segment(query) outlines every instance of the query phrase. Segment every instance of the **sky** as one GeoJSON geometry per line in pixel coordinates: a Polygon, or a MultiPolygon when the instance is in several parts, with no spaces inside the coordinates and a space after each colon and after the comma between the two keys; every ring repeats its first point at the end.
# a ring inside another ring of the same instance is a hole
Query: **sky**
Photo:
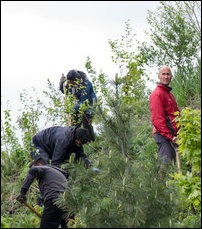
{"type": "Polygon", "coordinates": [[[119,39],[124,35],[125,23],[128,19],[133,31],[136,35],[136,39],[143,41],[147,39],[144,31],[148,29],[148,24],[146,20],[148,10],[153,11],[159,6],[159,1],[1,1],[1,105],[3,109],[8,107],[16,113],[19,106],[19,95],[25,89],[29,91],[33,86],[40,93],[46,88],[48,79],[57,86],[62,73],[66,75],[69,70],[74,69],[85,71],[85,62],[88,55],[92,61],[92,65],[98,72],[101,70],[108,75],[113,77],[117,72],[117,67],[112,63],[111,58],[112,53],[108,41],[119,39]]]}

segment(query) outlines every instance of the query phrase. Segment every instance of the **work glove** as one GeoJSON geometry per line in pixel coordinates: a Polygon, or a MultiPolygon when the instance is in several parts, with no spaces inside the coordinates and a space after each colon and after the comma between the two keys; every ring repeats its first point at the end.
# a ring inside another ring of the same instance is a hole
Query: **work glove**
{"type": "Polygon", "coordinates": [[[100,170],[96,167],[92,167],[91,169],[95,174],[96,172],[96,174],[100,172],[100,170]]]}
{"type": "Polygon", "coordinates": [[[60,79],[60,84],[64,83],[66,79],[63,73],[60,79]]]}
{"type": "Polygon", "coordinates": [[[22,203],[25,203],[27,199],[26,196],[26,195],[19,194],[16,198],[16,200],[22,203]]]}
{"type": "Polygon", "coordinates": [[[91,162],[86,158],[83,159],[84,165],[84,166],[87,170],[90,166],[91,168],[91,162]]]}

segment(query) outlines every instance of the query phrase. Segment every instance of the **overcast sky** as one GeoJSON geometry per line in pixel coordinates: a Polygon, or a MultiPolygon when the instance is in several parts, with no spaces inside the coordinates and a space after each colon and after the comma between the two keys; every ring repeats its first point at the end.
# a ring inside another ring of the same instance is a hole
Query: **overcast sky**
{"type": "Polygon", "coordinates": [[[19,95],[24,88],[29,90],[32,86],[41,92],[46,87],[48,77],[54,84],[58,85],[60,77],[63,72],[66,75],[68,71],[74,68],[85,71],[84,65],[88,55],[91,58],[93,66],[98,72],[102,69],[108,75],[114,76],[117,70],[111,60],[111,51],[108,42],[109,39],[113,40],[118,39],[124,34],[125,22],[130,18],[130,24],[138,40],[146,39],[144,32],[148,27],[146,19],[148,10],[154,11],[160,3],[156,1],[73,1],[1,1],[1,97],[3,107],[8,99],[12,109],[16,110],[18,107],[19,95]]]}

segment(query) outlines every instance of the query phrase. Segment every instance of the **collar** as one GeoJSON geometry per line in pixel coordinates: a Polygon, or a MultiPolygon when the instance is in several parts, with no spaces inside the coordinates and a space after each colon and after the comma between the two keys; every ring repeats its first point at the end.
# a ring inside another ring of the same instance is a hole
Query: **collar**
{"type": "Polygon", "coordinates": [[[169,86],[160,82],[159,81],[158,86],[162,87],[161,86],[161,85],[167,89],[165,90],[171,91],[172,89],[173,88],[169,86]]]}

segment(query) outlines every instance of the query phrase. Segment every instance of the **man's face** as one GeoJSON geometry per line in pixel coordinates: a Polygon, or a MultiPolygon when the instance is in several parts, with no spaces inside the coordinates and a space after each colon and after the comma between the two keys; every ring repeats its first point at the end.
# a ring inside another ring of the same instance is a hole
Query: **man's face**
{"type": "Polygon", "coordinates": [[[158,76],[159,80],[162,84],[169,85],[170,82],[172,78],[172,74],[170,69],[168,68],[162,68],[160,71],[158,76]]]}
{"type": "Polygon", "coordinates": [[[81,140],[77,139],[75,140],[75,144],[77,147],[81,147],[82,145],[82,144],[81,140]]]}

